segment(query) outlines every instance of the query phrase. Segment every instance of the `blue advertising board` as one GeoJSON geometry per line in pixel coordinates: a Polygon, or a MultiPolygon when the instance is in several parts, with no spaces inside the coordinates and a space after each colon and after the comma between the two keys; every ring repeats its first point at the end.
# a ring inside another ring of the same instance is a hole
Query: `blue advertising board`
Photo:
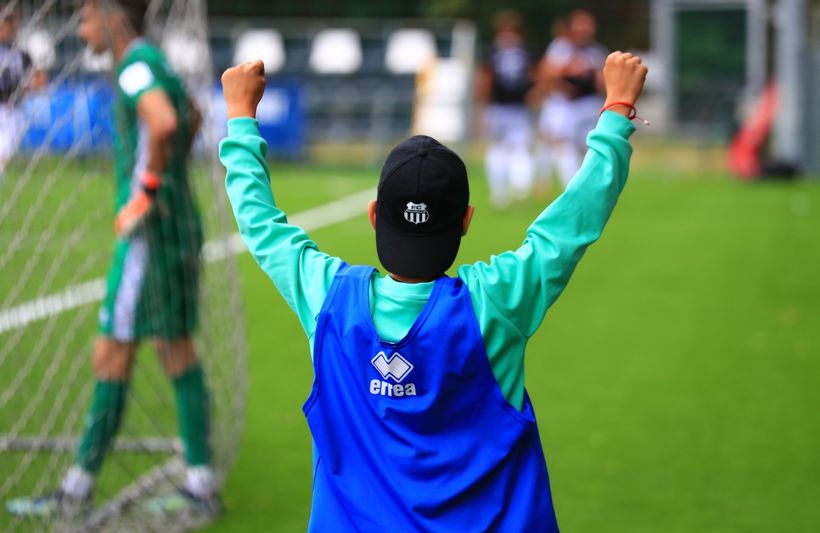
{"type": "MultiPolygon", "coordinates": [[[[262,137],[268,142],[268,156],[295,158],[303,155],[306,139],[306,116],[303,106],[301,85],[294,82],[269,82],[264,95],[257,109],[257,119],[262,137]]],[[[217,84],[211,93],[211,108],[213,115],[213,124],[220,128],[220,138],[227,133],[227,115],[221,85],[217,84]]]]}
{"type": "MultiPolygon", "coordinates": [[[[106,78],[92,78],[87,80],[62,84],[31,95],[24,100],[21,105],[27,128],[22,141],[22,150],[30,152],[42,150],[54,153],[97,153],[111,150],[113,143],[113,90],[106,78]]],[[[261,133],[269,145],[269,154],[273,156],[293,158],[302,156],[305,146],[305,115],[302,105],[302,92],[300,84],[270,82],[256,114],[261,133]]],[[[208,100],[202,108],[210,109],[211,116],[207,122],[217,127],[220,138],[226,134],[226,124],[227,116],[220,83],[216,83],[211,90],[193,97],[208,100]]]]}
{"type": "Polygon", "coordinates": [[[113,100],[112,90],[105,80],[90,80],[86,82],[65,83],[59,86],[35,93],[26,98],[21,105],[27,128],[22,141],[22,148],[27,151],[44,150],[51,152],[66,152],[70,150],[82,153],[110,148],[113,140],[113,124],[111,112],[113,100]]]}

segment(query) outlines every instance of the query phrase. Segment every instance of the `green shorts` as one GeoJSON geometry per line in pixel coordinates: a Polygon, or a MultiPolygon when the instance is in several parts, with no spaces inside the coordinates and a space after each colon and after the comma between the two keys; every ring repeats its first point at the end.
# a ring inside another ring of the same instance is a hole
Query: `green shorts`
{"type": "Polygon", "coordinates": [[[99,314],[99,334],[122,342],[137,341],[146,338],[175,339],[191,336],[196,329],[198,318],[198,290],[200,271],[200,244],[183,249],[179,246],[152,245],[146,236],[136,236],[129,239],[120,239],[116,241],[113,261],[108,272],[106,296],[99,314]]]}

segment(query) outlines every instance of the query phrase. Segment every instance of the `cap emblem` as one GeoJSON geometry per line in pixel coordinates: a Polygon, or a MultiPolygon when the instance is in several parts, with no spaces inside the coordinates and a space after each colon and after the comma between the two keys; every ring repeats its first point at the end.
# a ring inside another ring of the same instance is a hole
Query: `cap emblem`
{"type": "Polygon", "coordinates": [[[407,202],[407,208],[404,213],[405,220],[416,225],[424,223],[428,221],[430,216],[425,203],[419,203],[407,202]]]}

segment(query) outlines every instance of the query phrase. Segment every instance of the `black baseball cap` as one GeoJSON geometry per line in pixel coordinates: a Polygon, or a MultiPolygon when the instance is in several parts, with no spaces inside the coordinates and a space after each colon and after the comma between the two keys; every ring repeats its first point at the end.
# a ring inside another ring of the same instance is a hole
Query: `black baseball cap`
{"type": "Polygon", "coordinates": [[[469,201],[469,190],[466,167],[458,155],[431,137],[425,136],[414,136],[400,143],[389,154],[382,169],[378,187],[376,213],[376,242],[379,259],[384,268],[391,273],[407,277],[423,279],[439,277],[453,264],[459,248],[463,230],[463,220],[469,201]]]}

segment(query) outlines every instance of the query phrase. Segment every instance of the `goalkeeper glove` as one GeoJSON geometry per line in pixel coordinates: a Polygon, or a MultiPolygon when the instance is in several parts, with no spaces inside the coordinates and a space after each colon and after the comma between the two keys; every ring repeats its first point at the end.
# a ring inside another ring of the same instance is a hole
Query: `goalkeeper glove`
{"type": "Polygon", "coordinates": [[[140,189],[118,213],[115,220],[115,231],[118,236],[123,237],[129,236],[141,223],[152,210],[160,181],[159,177],[150,170],[146,170],[143,175],[140,189]]]}

